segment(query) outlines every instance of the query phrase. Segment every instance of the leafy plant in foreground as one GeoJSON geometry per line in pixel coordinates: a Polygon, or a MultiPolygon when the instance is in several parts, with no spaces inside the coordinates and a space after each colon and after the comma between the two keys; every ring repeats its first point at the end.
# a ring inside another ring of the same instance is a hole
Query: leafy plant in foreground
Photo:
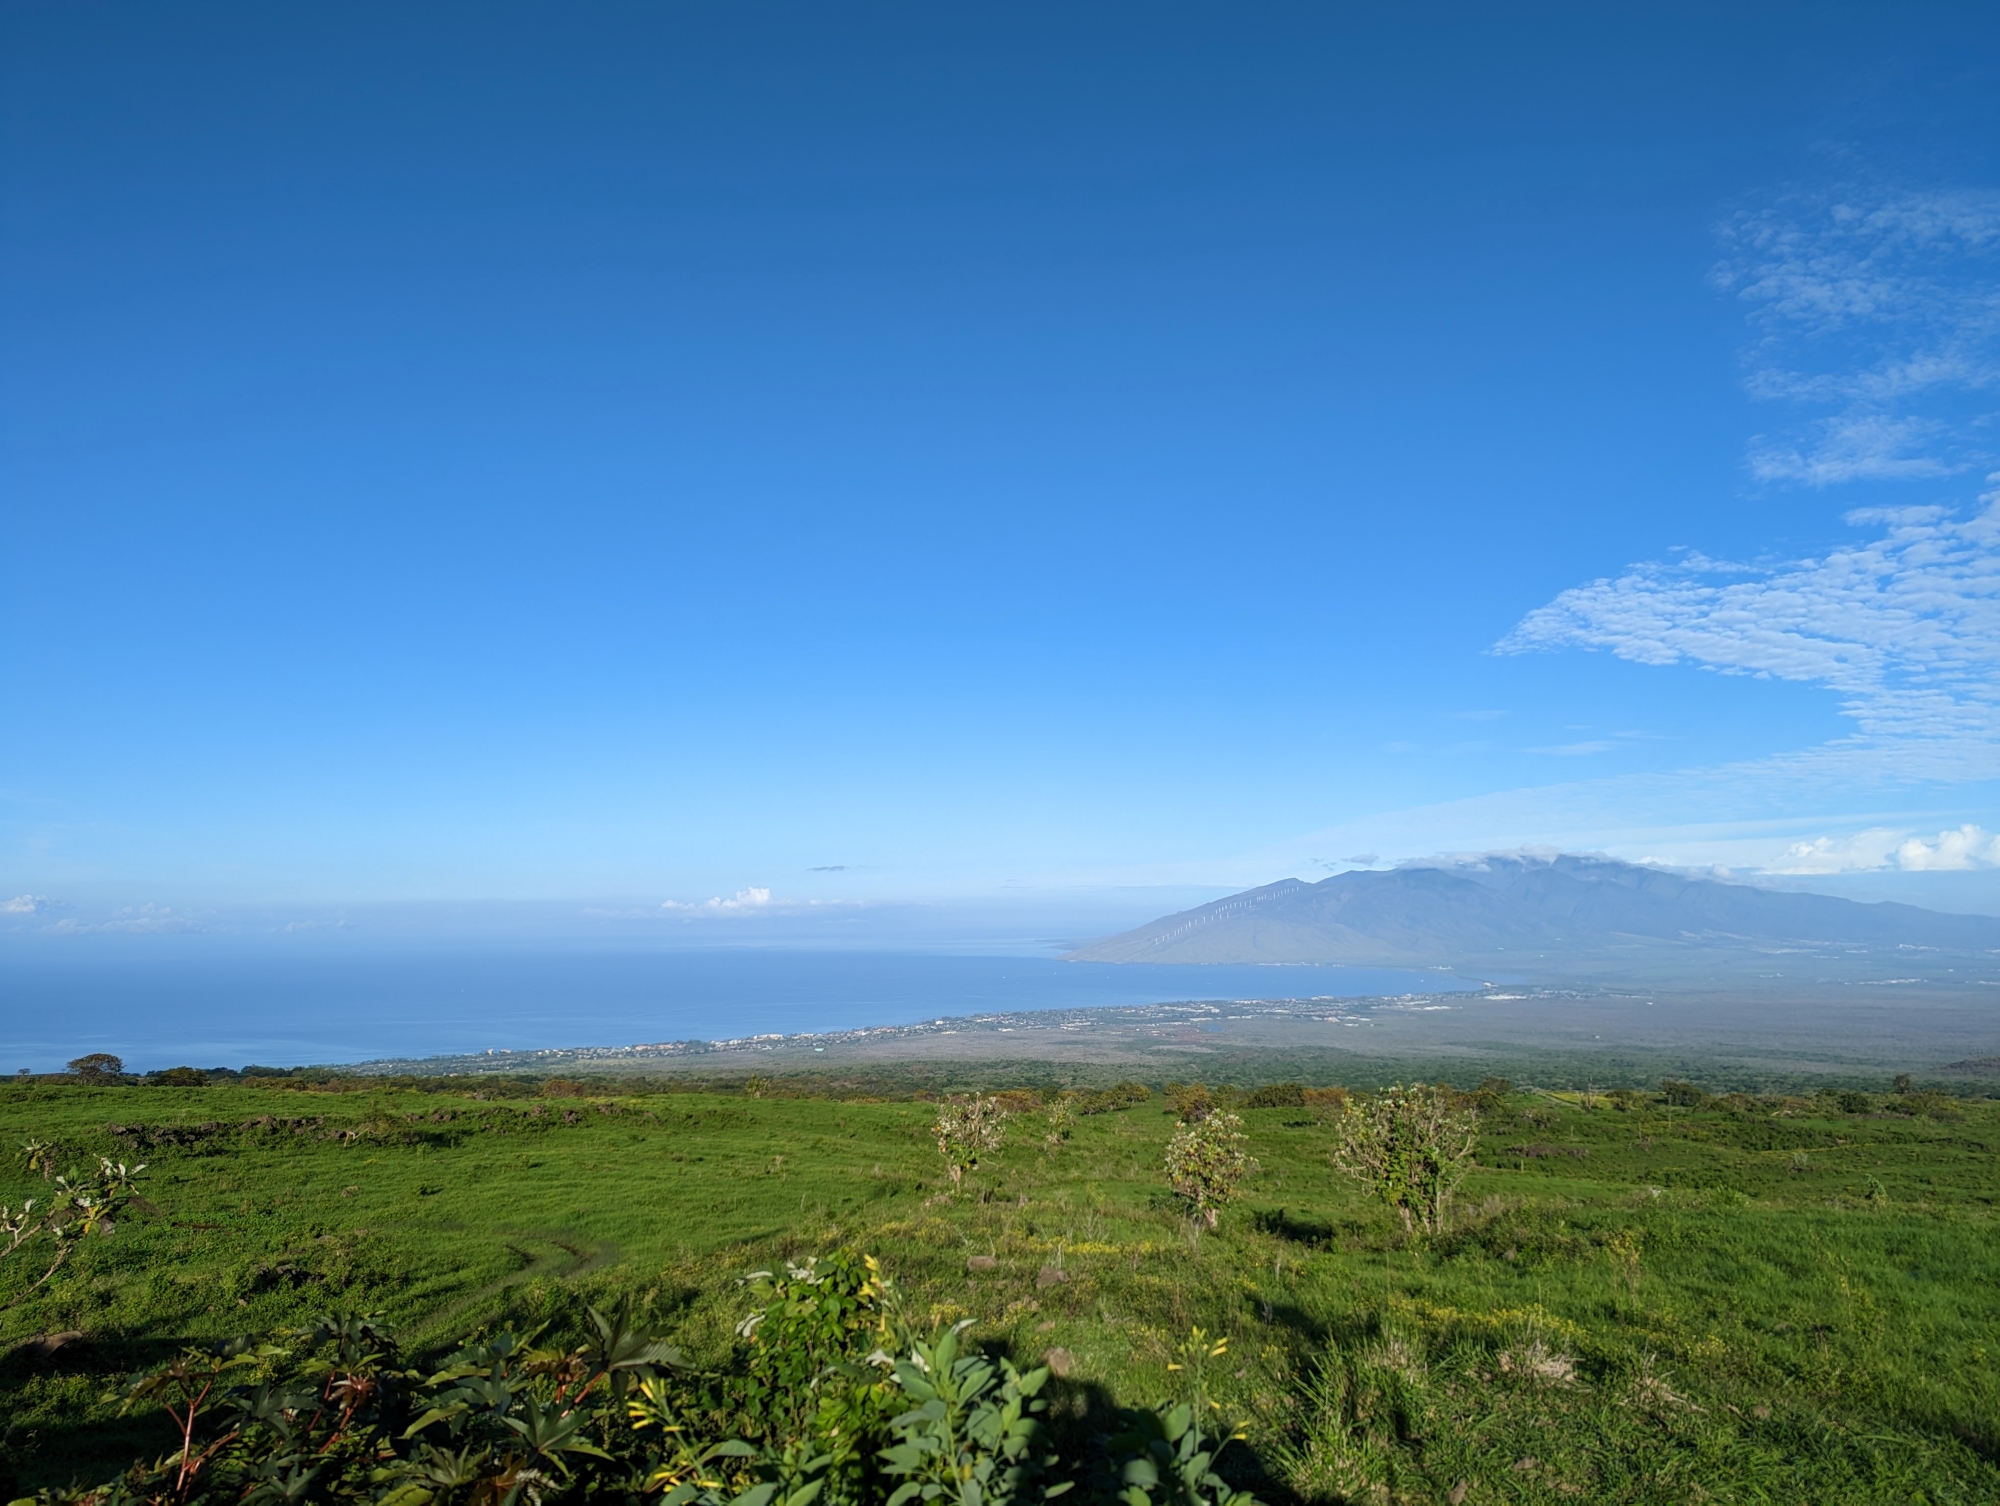
{"type": "Polygon", "coordinates": [[[1117,1463],[1117,1500],[1127,1506],[1259,1506],[1254,1496],[1235,1490],[1215,1472],[1214,1463],[1228,1443],[1242,1440],[1241,1431],[1219,1438],[1204,1429],[1200,1403],[1184,1402],[1134,1416],[1128,1429],[1111,1440],[1110,1446],[1117,1463]]]}
{"type": "Polygon", "coordinates": [[[898,1347],[900,1326],[893,1289],[874,1257],[841,1252],[786,1265],[783,1275],[761,1270],[744,1279],[757,1305],[737,1327],[745,1343],[741,1371],[724,1382],[723,1394],[737,1431],[769,1452],[795,1440],[823,1458],[829,1502],[860,1500],[868,1493],[874,1462],[867,1441],[878,1438],[896,1403],[884,1372],[884,1347],[898,1347]]]}
{"type": "Polygon", "coordinates": [[[917,1404],[890,1422],[896,1442],[883,1453],[885,1473],[903,1481],[888,1498],[886,1506],[900,1506],[912,1500],[951,1502],[955,1506],[1011,1506],[1014,1502],[1049,1499],[1069,1491],[1072,1481],[1040,1487],[1040,1477],[1057,1459],[1039,1452],[1040,1424],[1035,1416],[1047,1407],[1036,1395],[1050,1374],[1045,1366],[1022,1375],[1009,1360],[994,1361],[960,1346],[970,1320],[961,1321],[933,1343],[914,1342],[909,1357],[895,1362],[894,1379],[904,1396],[917,1404]]]}

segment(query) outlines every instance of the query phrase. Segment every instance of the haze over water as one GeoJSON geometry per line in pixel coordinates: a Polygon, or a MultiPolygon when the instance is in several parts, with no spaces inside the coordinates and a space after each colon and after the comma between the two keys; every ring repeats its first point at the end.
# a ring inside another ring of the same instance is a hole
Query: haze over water
{"type": "Polygon", "coordinates": [[[988,1012],[1125,1005],[1216,998],[1355,997],[1475,987],[1446,974],[1375,968],[1068,964],[1048,957],[738,948],[606,951],[556,948],[510,951],[460,947],[310,955],[144,949],[122,953],[6,955],[0,963],[0,989],[44,1006],[15,1019],[8,1032],[12,1056],[0,1069],[48,1071],[87,1051],[112,1051],[138,1071],[170,1066],[298,1065],[469,1052],[631,1044],[854,1028],[988,1012]]]}

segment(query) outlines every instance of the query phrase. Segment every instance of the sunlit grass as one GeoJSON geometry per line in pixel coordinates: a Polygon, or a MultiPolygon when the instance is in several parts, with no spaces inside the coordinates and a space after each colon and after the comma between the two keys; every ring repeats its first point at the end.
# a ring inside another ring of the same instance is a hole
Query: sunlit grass
{"type": "MultiPolygon", "coordinates": [[[[1436,1501],[1463,1479],[1476,1500],[1988,1500],[1999,1498],[2000,1229],[2000,1109],[1970,1103],[1957,1119],[1840,1114],[1824,1103],[1694,1110],[1515,1097],[1484,1123],[1479,1156],[1443,1239],[1421,1249],[1327,1163],[1330,1133],[1308,1109],[1243,1110],[1260,1172],[1213,1233],[1189,1223],[1164,1187],[1160,1160],[1174,1121],[1158,1104],[1083,1117],[1055,1152],[1025,1119],[952,1200],[924,1105],[708,1095],[484,1101],[458,1093],[33,1087],[0,1090],[0,1143],[55,1137],[69,1152],[146,1160],[153,1213],[88,1246],[45,1293],[0,1315],[0,1343],[79,1331],[51,1354],[16,1348],[0,1366],[7,1458],[25,1484],[105,1476],[137,1448],[164,1446],[143,1422],[112,1423],[103,1396],[122,1371],[180,1342],[275,1327],[330,1308],[382,1311],[417,1346],[503,1322],[571,1322],[592,1295],[631,1289],[695,1355],[720,1356],[743,1301],[732,1278],[781,1257],[849,1243],[878,1253],[928,1320],[977,1319],[980,1338],[1024,1357],[1066,1349],[1068,1413],[1168,1395],[1181,1383],[1166,1365],[1194,1326],[1230,1338],[1230,1367],[1209,1378],[1222,1402],[1249,1420],[1266,1496],[1436,1501]],[[168,1140],[109,1127],[219,1126],[168,1140]]],[[[16,1202],[40,1183],[9,1161],[0,1198],[16,1202]]],[[[4,1269],[0,1301],[27,1282],[4,1269]]]]}

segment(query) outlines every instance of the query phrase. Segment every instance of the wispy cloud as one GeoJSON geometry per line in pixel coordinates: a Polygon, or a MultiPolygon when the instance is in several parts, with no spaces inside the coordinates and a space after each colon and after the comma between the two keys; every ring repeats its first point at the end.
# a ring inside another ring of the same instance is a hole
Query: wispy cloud
{"type": "Polygon", "coordinates": [[[44,928],[48,931],[67,934],[123,933],[128,934],[171,934],[208,930],[208,926],[185,911],[148,902],[137,906],[121,908],[102,921],[91,922],[72,917],[62,919],[44,928]]]}
{"type": "Polygon", "coordinates": [[[35,914],[47,909],[52,902],[46,897],[30,894],[23,894],[0,902],[0,914],[19,915],[35,914]]]}
{"type": "Polygon", "coordinates": [[[1852,481],[1920,479],[1957,473],[1988,462],[1992,395],[2000,381],[2000,193],[1983,190],[1897,192],[1849,187],[1788,195],[1761,209],[1740,214],[1719,229],[1724,255],[1713,278],[1749,305],[1755,337],[1746,355],[1746,385],[1753,398],[1792,405],[1796,420],[1789,433],[1752,439],[1748,464],[1758,479],[1828,486],[1852,481]]]}
{"type": "Polygon", "coordinates": [[[1906,480],[1945,476],[1962,467],[1947,463],[1926,449],[1945,433],[1946,426],[1934,420],[1911,417],[1893,418],[1880,414],[1860,414],[1822,420],[1812,427],[1812,440],[1804,446],[1772,443],[1760,436],[1752,442],[1749,458],[1750,471],[1760,480],[1795,480],[1819,487],[1857,480],[1906,480]]]}
{"type": "Polygon", "coordinates": [[[1590,740],[1566,744],[1532,747],[1526,750],[1532,753],[1567,757],[1588,756],[1612,751],[1618,744],[1608,740],[1590,740]]]}
{"type": "Polygon", "coordinates": [[[2000,492],[1993,492],[1970,518],[1928,508],[1850,513],[1850,524],[1877,529],[1877,536],[1815,557],[1758,567],[1721,565],[1701,557],[1635,566],[1622,576],[1571,589],[1526,617],[1495,649],[1502,654],[1575,647],[1606,649],[1629,661],[1657,665],[1692,663],[1716,672],[1821,684],[1841,695],[1841,711],[1855,722],[1856,735],[1786,760],[1926,779],[1960,780],[2000,776],[2000,492]]]}

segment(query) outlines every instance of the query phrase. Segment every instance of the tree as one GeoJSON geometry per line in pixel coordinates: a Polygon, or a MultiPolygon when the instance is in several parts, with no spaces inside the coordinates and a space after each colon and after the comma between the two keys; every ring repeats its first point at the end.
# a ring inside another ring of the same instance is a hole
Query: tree
{"type": "Polygon", "coordinates": [[[995,1100],[975,1094],[970,1100],[954,1099],[940,1104],[934,1126],[934,1134],[939,1151],[946,1163],[955,1192],[960,1189],[964,1173],[977,1169],[981,1155],[999,1148],[1004,1112],[995,1100]]]}
{"type": "Polygon", "coordinates": [[[1256,1168],[1241,1148],[1248,1138],[1241,1131],[1241,1120],[1234,1113],[1212,1111],[1192,1122],[1178,1122],[1164,1157],[1169,1188],[1211,1228],[1216,1226],[1221,1208],[1235,1198],[1240,1182],[1256,1168]]]}
{"type": "Polygon", "coordinates": [[[102,1082],[122,1077],[124,1073],[124,1065],[121,1058],[114,1054],[99,1052],[84,1055],[67,1063],[67,1069],[87,1081],[102,1082]]]}
{"type": "Polygon", "coordinates": [[[1364,1099],[1350,1099],[1339,1123],[1339,1139],[1331,1157],[1336,1168],[1361,1181],[1371,1195],[1399,1211],[1407,1231],[1420,1228],[1426,1238],[1442,1231],[1448,1202],[1464,1174],[1477,1141],[1477,1112],[1451,1107],[1452,1091],[1444,1085],[1398,1085],[1364,1099]]]}

